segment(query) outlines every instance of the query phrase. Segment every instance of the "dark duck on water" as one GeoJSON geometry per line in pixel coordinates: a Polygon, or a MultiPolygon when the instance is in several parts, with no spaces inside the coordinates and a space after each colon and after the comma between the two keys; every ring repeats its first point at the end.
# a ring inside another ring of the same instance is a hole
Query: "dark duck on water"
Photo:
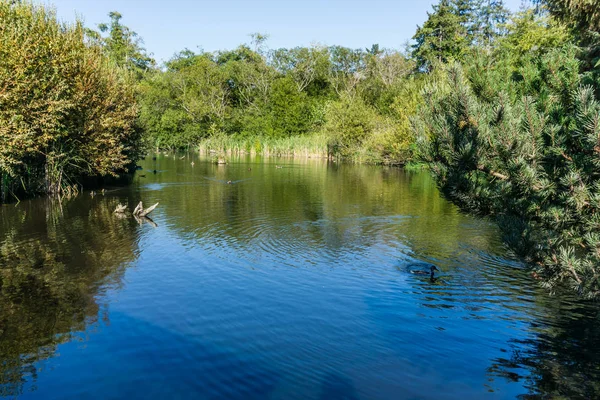
{"type": "Polygon", "coordinates": [[[434,273],[435,271],[439,271],[436,266],[432,265],[429,267],[430,272],[428,272],[424,270],[410,270],[410,273],[417,275],[426,276],[424,275],[429,275],[432,280],[434,279],[434,273]]]}

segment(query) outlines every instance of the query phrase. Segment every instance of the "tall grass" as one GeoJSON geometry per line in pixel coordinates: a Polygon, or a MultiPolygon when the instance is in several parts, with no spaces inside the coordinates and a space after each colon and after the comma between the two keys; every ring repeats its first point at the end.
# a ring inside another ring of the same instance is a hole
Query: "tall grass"
{"type": "Polygon", "coordinates": [[[297,157],[328,158],[328,139],[326,135],[320,134],[304,135],[285,138],[272,138],[256,136],[242,138],[231,136],[224,134],[216,134],[201,141],[198,146],[199,152],[209,153],[213,152],[233,154],[247,154],[267,156],[288,157],[297,157]]]}
{"type": "Polygon", "coordinates": [[[333,158],[352,163],[387,165],[404,165],[408,158],[398,159],[384,156],[380,152],[361,146],[357,146],[342,157],[332,144],[331,137],[325,133],[315,133],[307,135],[294,136],[285,138],[271,138],[262,136],[242,137],[231,136],[224,133],[218,133],[201,141],[198,145],[198,149],[201,153],[238,154],[260,155],[270,157],[294,157],[317,158],[333,158]]]}

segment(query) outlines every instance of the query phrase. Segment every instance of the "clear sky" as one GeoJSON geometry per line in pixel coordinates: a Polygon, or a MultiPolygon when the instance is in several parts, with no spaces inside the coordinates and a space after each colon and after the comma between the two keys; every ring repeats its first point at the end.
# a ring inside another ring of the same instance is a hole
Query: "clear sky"
{"type": "MultiPolygon", "coordinates": [[[[54,5],[60,18],[71,22],[78,16],[84,20],[86,25],[95,28],[98,23],[107,22],[109,11],[119,11],[123,16],[122,23],[138,33],[144,40],[146,49],[160,62],[167,60],[175,53],[185,48],[195,51],[201,48],[207,51],[231,49],[250,41],[249,33],[257,32],[269,34],[268,48],[304,46],[316,43],[326,45],[339,45],[355,48],[368,47],[377,42],[381,47],[401,49],[414,33],[417,26],[424,22],[433,3],[438,2],[431,0],[206,0],[46,0],[42,2],[54,5]]],[[[505,4],[514,11],[519,9],[522,0],[505,0],[505,4]]]]}

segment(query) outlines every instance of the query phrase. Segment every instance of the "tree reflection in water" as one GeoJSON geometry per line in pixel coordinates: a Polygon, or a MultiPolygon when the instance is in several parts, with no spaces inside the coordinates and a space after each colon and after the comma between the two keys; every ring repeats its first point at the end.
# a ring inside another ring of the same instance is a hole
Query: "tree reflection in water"
{"type": "Polygon", "coordinates": [[[80,198],[61,202],[48,199],[27,202],[19,205],[18,212],[0,212],[0,396],[16,396],[21,394],[25,380],[35,380],[37,375],[37,363],[54,355],[59,344],[69,341],[79,332],[96,323],[100,317],[99,295],[109,287],[118,287],[128,264],[135,259],[137,246],[137,223],[131,219],[116,219],[112,212],[115,206],[109,199],[97,199],[92,204],[90,200],[80,198]],[[80,207],[89,207],[89,213],[82,212],[80,207]]]}
{"type": "Polygon", "coordinates": [[[542,302],[547,314],[544,318],[531,323],[532,337],[524,340],[514,340],[510,342],[506,358],[495,359],[489,370],[489,375],[502,377],[515,382],[523,381],[529,393],[520,397],[524,399],[549,398],[587,399],[600,398],[600,315],[596,304],[587,304],[571,297],[571,293],[564,293],[559,297],[540,296],[537,302],[542,302]]]}

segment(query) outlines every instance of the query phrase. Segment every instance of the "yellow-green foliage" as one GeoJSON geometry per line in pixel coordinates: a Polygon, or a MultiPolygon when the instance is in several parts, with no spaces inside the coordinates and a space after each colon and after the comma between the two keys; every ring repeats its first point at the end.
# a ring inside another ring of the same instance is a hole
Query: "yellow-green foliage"
{"type": "Polygon", "coordinates": [[[505,50],[510,54],[514,56],[528,53],[541,54],[549,49],[560,47],[569,41],[570,37],[567,28],[549,16],[539,16],[531,9],[515,13],[506,25],[507,35],[500,39],[500,48],[505,50]]]}
{"type": "Polygon", "coordinates": [[[415,115],[422,98],[420,93],[422,85],[422,78],[406,78],[399,85],[395,93],[387,115],[383,115],[358,96],[345,95],[338,101],[329,104],[326,109],[324,130],[329,138],[331,152],[358,162],[396,164],[405,162],[410,159],[415,138],[410,120],[415,115]]]}
{"type": "Polygon", "coordinates": [[[125,74],[107,61],[99,48],[86,43],[82,24],[67,25],[58,21],[54,12],[42,6],[0,0],[0,172],[3,177],[2,194],[6,198],[6,191],[16,187],[13,182],[20,181],[19,186],[27,192],[59,192],[66,183],[81,176],[102,175],[115,175],[127,166],[137,154],[138,133],[135,127],[137,112],[133,85],[125,74]]]}
{"type": "Polygon", "coordinates": [[[325,132],[330,136],[332,146],[336,147],[336,153],[338,152],[343,156],[347,156],[356,146],[360,146],[364,141],[373,131],[376,124],[377,114],[375,109],[367,104],[358,96],[343,95],[338,101],[330,103],[326,109],[326,122],[324,128],[325,132]]]}

